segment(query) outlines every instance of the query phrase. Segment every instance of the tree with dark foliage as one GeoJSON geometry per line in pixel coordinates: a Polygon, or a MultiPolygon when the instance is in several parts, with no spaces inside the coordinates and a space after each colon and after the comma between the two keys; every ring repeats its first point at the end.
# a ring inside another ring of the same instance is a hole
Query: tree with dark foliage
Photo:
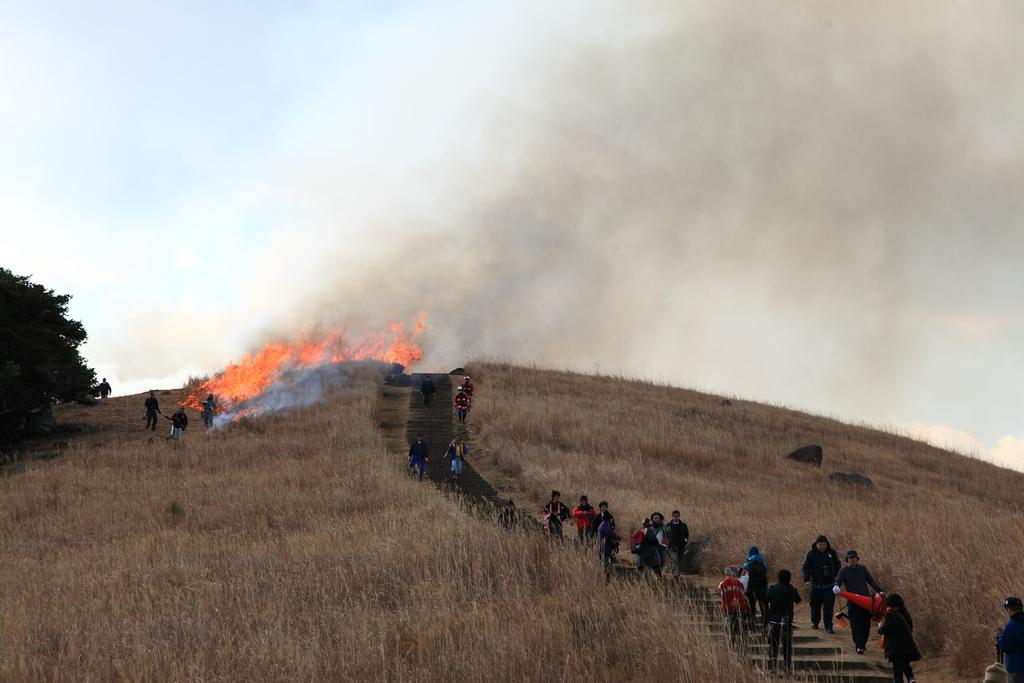
{"type": "Polygon", "coordinates": [[[55,402],[70,401],[90,393],[96,383],[95,371],[87,367],[77,348],[87,337],[83,324],[66,317],[70,295],[60,295],[6,269],[0,268],[0,440],[13,438],[40,415],[47,415],[55,402]]]}

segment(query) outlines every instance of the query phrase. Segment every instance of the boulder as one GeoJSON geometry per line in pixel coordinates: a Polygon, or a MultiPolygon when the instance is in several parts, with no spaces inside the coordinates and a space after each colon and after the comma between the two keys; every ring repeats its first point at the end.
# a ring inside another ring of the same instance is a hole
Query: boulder
{"type": "Polygon", "coordinates": [[[812,444],[797,449],[786,456],[786,458],[805,464],[821,467],[823,459],[823,450],[821,446],[816,444],[812,444]]]}
{"type": "Polygon", "coordinates": [[[466,372],[464,368],[460,367],[454,369],[449,372],[449,375],[456,375],[465,376],[466,372]]]}
{"type": "Polygon", "coordinates": [[[874,488],[873,480],[863,475],[855,473],[833,472],[828,475],[829,480],[838,483],[853,486],[857,486],[870,489],[874,488]]]}
{"type": "Polygon", "coordinates": [[[400,375],[404,373],[405,368],[403,365],[396,362],[397,363],[391,363],[387,370],[387,375],[400,375]]]}
{"type": "Polygon", "coordinates": [[[730,407],[734,404],[728,399],[724,399],[724,398],[720,400],[720,406],[725,407],[730,407]]]}

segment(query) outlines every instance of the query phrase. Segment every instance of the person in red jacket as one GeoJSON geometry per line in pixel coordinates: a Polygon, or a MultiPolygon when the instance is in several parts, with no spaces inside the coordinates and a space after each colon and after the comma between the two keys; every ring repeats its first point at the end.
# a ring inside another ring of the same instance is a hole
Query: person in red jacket
{"type": "Polygon", "coordinates": [[[464,390],[463,386],[458,386],[458,392],[454,400],[454,405],[458,418],[461,423],[465,423],[470,403],[469,395],[464,390]]]}
{"type": "Polygon", "coordinates": [[[729,634],[734,645],[742,638],[745,623],[749,616],[749,606],[744,585],[738,578],[740,571],[738,567],[730,566],[724,570],[725,577],[718,587],[721,597],[720,607],[727,620],[729,634]]]}
{"type": "Polygon", "coordinates": [[[474,385],[472,384],[470,376],[466,375],[462,385],[465,392],[469,397],[471,402],[473,397],[474,385]]]}
{"type": "Polygon", "coordinates": [[[588,501],[588,497],[584,495],[580,497],[579,504],[573,508],[571,513],[576,522],[577,534],[578,541],[582,543],[593,539],[593,535],[591,529],[591,522],[597,513],[588,501]]]}

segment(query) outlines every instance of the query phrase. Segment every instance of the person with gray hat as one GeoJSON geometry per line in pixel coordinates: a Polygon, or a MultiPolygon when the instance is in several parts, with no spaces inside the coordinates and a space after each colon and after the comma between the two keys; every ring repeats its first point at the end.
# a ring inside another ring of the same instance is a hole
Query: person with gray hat
{"type": "Polygon", "coordinates": [[[1012,596],[1003,600],[1003,607],[1009,619],[1007,623],[999,633],[997,639],[998,647],[1010,683],[1024,683],[1024,602],[1018,597],[1012,596]]]}
{"type": "MultiPolygon", "coordinates": [[[[844,588],[846,592],[870,597],[875,592],[884,596],[884,591],[865,566],[860,564],[860,559],[856,550],[849,550],[846,555],[847,564],[839,572],[835,579],[833,593],[837,594],[844,588]]],[[[848,612],[852,638],[857,654],[864,655],[871,628],[871,612],[857,605],[848,603],[848,612]]]]}

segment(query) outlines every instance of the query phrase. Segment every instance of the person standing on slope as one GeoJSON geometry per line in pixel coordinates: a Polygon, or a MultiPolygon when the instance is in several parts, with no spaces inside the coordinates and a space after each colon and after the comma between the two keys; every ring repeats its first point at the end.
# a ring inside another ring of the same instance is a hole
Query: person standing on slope
{"type": "Polygon", "coordinates": [[[593,507],[589,504],[587,495],[580,496],[579,504],[573,508],[571,514],[576,523],[577,537],[578,542],[583,543],[591,539],[589,532],[591,522],[596,516],[596,512],[593,507]]]}
{"type": "Polygon", "coordinates": [[[1024,683],[1024,604],[1019,597],[1007,597],[1002,604],[1009,620],[998,636],[998,641],[999,650],[1002,654],[1008,681],[1012,683],[1024,683]]]}
{"type": "Polygon", "coordinates": [[[747,598],[750,605],[752,623],[758,623],[757,610],[759,605],[761,612],[761,624],[767,627],[767,613],[768,566],[758,547],[752,546],[749,550],[747,558],[742,567],[741,578],[746,577],[747,598]]]}
{"type": "Polygon", "coordinates": [[[498,523],[505,529],[510,531],[516,528],[517,524],[517,513],[513,499],[509,499],[499,513],[498,518],[498,523]]]}
{"type": "Polygon", "coordinates": [[[838,555],[832,547],[825,535],[819,535],[806,555],[802,567],[803,582],[810,585],[811,627],[818,630],[820,621],[824,618],[825,630],[830,634],[834,633],[833,620],[835,597],[833,586],[841,565],[838,555]]]}
{"type": "Polygon", "coordinates": [[[163,415],[159,407],[159,403],[154,391],[151,391],[149,397],[144,401],[145,411],[146,427],[154,432],[158,421],[158,414],[163,415]]]}
{"type": "Polygon", "coordinates": [[[112,393],[112,388],[105,377],[104,377],[100,383],[97,388],[100,394],[101,401],[107,399],[112,393]]]}
{"type": "Polygon", "coordinates": [[[912,635],[913,621],[900,594],[893,593],[885,597],[886,611],[878,632],[884,638],[884,656],[893,664],[893,674],[895,683],[904,683],[904,678],[911,683],[916,681],[911,664],[921,659],[921,655],[912,635]]]}
{"type": "Polygon", "coordinates": [[[800,594],[791,584],[792,579],[790,570],[783,569],[778,572],[778,582],[770,587],[766,592],[767,610],[767,617],[769,628],[769,667],[775,668],[781,645],[785,673],[789,673],[792,668],[792,636],[795,605],[801,602],[800,594]]]}
{"type": "Polygon", "coordinates": [[[427,444],[423,439],[422,434],[417,434],[414,442],[410,445],[409,456],[409,468],[415,472],[418,470],[418,478],[422,482],[427,463],[429,463],[429,448],[427,444]]]}
{"type": "Polygon", "coordinates": [[[749,620],[750,608],[743,583],[739,580],[740,568],[733,566],[724,569],[724,578],[718,587],[721,598],[720,607],[725,617],[730,638],[734,646],[740,643],[744,632],[744,626],[749,620]]]}
{"type": "Polygon", "coordinates": [[[182,439],[187,428],[188,420],[183,408],[179,407],[179,409],[169,417],[163,416],[172,422],[169,438],[178,440],[182,439]]]}
{"type": "MultiPolygon", "coordinates": [[[[884,592],[867,568],[860,564],[859,554],[854,550],[848,550],[847,555],[847,565],[841,569],[836,577],[832,593],[837,594],[844,588],[849,593],[871,597],[874,591],[884,596],[884,592]]],[[[872,613],[856,604],[848,603],[848,612],[852,638],[857,654],[864,654],[870,633],[872,613]]]]}
{"type": "Polygon", "coordinates": [[[687,524],[683,521],[679,510],[674,510],[671,514],[671,520],[667,523],[668,537],[668,553],[672,565],[672,569],[675,574],[683,574],[683,561],[688,540],[689,532],[687,524]]]}
{"type": "Polygon", "coordinates": [[[420,388],[424,401],[423,405],[428,408],[431,403],[432,397],[436,391],[436,387],[431,379],[428,375],[421,384],[420,388]]]}
{"type": "Polygon", "coordinates": [[[458,386],[458,392],[454,399],[454,407],[460,423],[465,423],[470,404],[469,396],[464,390],[464,386],[458,386]]]}
{"type": "Polygon", "coordinates": [[[473,398],[474,386],[469,375],[465,375],[463,383],[462,382],[463,389],[469,398],[471,403],[473,398]]]}
{"type": "Polygon", "coordinates": [[[446,458],[450,459],[451,463],[451,477],[457,477],[461,475],[464,459],[469,450],[467,445],[462,441],[461,437],[456,437],[448,446],[446,453],[446,458]]]}
{"type": "Polygon", "coordinates": [[[641,575],[650,582],[652,575],[661,577],[667,543],[667,533],[664,527],[662,513],[655,512],[650,516],[649,521],[645,520],[646,527],[643,532],[639,550],[641,575]]]}
{"type": "MultiPolygon", "coordinates": [[[[610,518],[600,522],[597,533],[598,545],[600,555],[607,580],[610,578],[611,568],[619,548],[619,538],[615,530],[613,520],[610,518]]],[[[595,520],[601,519],[598,515],[595,520]]]]}
{"type": "Polygon", "coordinates": [[[551,498],[543,509],[545,525],[550,534],[560,539],[563,537],[562,530],[562,525],[570,516],[568,508],[560,501],[560,492],[556,490],[551,492],[551,498]]]}
{"type": "Polygon", "coordinates": [[[201,415],[205,429],[209,429],[213,428],[214,422],[214,417],[216,409],[216,400],[213,394],[211,392],[202,403],[202,408],[201,415]]]}

